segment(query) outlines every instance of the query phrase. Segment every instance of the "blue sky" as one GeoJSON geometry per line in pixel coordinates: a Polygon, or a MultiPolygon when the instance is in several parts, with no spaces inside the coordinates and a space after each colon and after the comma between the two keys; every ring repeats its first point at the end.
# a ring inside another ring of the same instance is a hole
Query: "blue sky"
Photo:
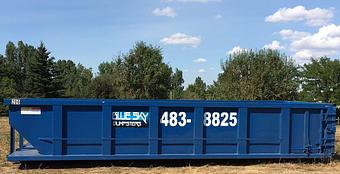
{"type": "Polygon", "coordinates": [[[278,49],[295,59],[298,64],[308,62],[310,57],[329,56],[333,58],[338,58],[340,49],[340,4],[335,0],[310,0],[300,1],[286,0],[282,1],[272,0],[259,0],[255,1],[243,0],[164,0],[144,1],[140,0],[102,1],[98,0],[68,1],[63,0],[55,1],[38,0],[26,1],[2,1],[0,13],[0,54],[4,53],[6,42],[11,41],[16,42],[20,40],[36,46],[42,40],[55,58],[68,59],[92,68],[95,74],[99,64],[104,61],[109,61],[117,55],[128,51],[136,41],[142,40],[162,48],[165,62],[184,71],[185,84],[192,83],[196,76],[200,76],[210,85],[221,70],[220,66],[221,60],[225,59],[228,53],[244,49],[260,49],[264,47],[278,49]]]}

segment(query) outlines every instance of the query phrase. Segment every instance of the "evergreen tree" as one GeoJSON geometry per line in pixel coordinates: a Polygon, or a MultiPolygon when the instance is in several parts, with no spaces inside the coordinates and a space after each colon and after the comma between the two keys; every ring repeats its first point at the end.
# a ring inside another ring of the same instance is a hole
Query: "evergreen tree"
{"type": "Polygon", "coordinates": [[[30,75],[32,79],[32,96],[35,97],[42,97],[40,98],[49,97],[55,97],[56,93],[57,93],[57,89],[55,89],[53,79],[54,81],[53,60],[55,58],[52,58],[48,55],[50,54],[42,42],[40,45],[36,50],[35,59],[33,59],[32,64],[31,71],[30,75]]]}
{"type": "Polygon", "coordinates": [[[17,91],[20,91],[20,97],[31,97],[32,85],[33,81],[32,80],[29,76],[31,70],[32,62],[34,62],[35,56],[35,51],[36,51],[34,47],[26,44],[21,41],[18,42],[17,53],[18,59],[20,63],[20,71],[19,76],[15,77],[19,80],[17,87],[17,91]]]}
{"type": "Polygon", "coordinates": [[[5,67],[6,69],[5,64],[5,57],[4,56],[0,54],[0,77],[4,77],[5,75],[5,67]]]}
{"type": "Polygon", "coordinates": [[[18,42],[18,43],[16,59],[18,62],[17,61],[18,66],[17,70],[17,74],[15,78],[17,82],[17,91],[21,91],[24,92],[25,88],[24,83],[25,83],[27,67],[26,65],[27,61],[26,59],[27,57],[27,53],[26,45],[21,41],[18,42]]]}
{"type": "Polygon", "coordinates": [[[76,95],[74,95],[75,97],[82,98],[88,98],[92,96],[93,91],[91,91],[91,85],[93,76],[91,68],[87,68],[80,64],[78,64],[76,68],[77,79],[76,80],[75,86],[76,91],[74,91],[76,95]]]}
{"type": "Polygon", "coordinates": [[[8,66],[7,59],[1,55],[0,56],[0,115],[3,115],[7,113],[7,107],[5,106],[3,106],[3,99],[8,98],[16,97],[18,96],[18,92],[14,89],[16,88],[15,81],[9,77],[9,73],[8,75],[9,69],[12,68],[8,66]]]}
{"type": "Polygon", "coordinates": [[[58,60],[58,61],[54,63],[54,67],[57,81],[62,82],[62,86],[59,91],[60,91],[61,97],[76,97],[74,96],[76,92],[72,89],[75,87],[76,80],[76,67],[74,63],[70,60],[58,60]]]}
{"type": "Polygon", "coordinates": [[[8,42],[8,45],[7,43],[5,53],[6,61],[6,66],[8,78],[13,79],[15,82],[15,89],[18,89],[16,84],[19,84],[21,80],[21,79],[17,77],[20,77],[20,68],[21,70],[20,62],[17,55],[17,49],[14,43],[12,42],[8,42]]]}

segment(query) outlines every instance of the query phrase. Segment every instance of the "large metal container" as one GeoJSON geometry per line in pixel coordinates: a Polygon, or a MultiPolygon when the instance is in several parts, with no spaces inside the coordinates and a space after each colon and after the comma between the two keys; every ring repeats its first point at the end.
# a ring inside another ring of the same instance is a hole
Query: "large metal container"
{"type": "Polygon", "coordinates": [[[154,100],[126,100],[76,99],[7,99],[4,104],[9,105],[9,120],[11,128],[11,150],[8,156],[9,161],[79,160],[172,159],[223,159],[304,158],[312,158],[329,159],[335,154],[335,124],[336,108],[334,104],[283,101],[230,101],[154,100]],[[15,148],[15,130],[19,133],[19,148],[15,148]],[[29,143],[23,144],[24,138],[29,143]]]}

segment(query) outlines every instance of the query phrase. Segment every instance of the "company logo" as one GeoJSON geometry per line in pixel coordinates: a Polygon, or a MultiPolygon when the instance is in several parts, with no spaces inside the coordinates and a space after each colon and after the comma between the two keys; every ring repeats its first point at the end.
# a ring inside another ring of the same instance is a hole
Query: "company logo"
{"type": "Polygon", "coordinates": [[[148,120],[149,112],[113,112],[112,114],[113,126],[116,127],[148,127],[148,120]]]}

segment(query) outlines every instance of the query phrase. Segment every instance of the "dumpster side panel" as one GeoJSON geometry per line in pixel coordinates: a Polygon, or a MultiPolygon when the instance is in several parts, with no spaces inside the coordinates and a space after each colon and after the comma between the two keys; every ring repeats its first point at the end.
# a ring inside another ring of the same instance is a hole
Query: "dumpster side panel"
{"type": "Polygon", "coordinates": [[[219,101],[174,101],[152,100],[148,101],[128,100],[88,100],[54,99],[47,100],[31,99],[22,99],[21,104],[10,105],[10,125],[30,143],[29,148],[18,149],[7,157],[12,161],[59,160],[87,160],[150,159],[223,159],[246,158],[330,158],[334,155],[335,135],[335,106],[330,104],[295,102],[281,102],[241,101],[237,102],[219,101]]]}
{"type": "Polygon", "coordinates": [[[259,109],[250,109],[249,112],[249,149],[249,153],[279,153],[280,141],[280,119],[281,109],[273,108],[263,108],[259,109]]]}
{"type": "Polygon", "coordinates": [[[203,154],[220,154],[218,153],[237,154],[237,148],[238,140],[237,142],[238,132],[238,127],[240,123],[238,123],[234,126],[229,125],[229,121],[230,113],[235,113],[239,116],[235,119],[239,120],[240,115],[238,113],[238,108],[220,107],[204,107],[203,122],[204,135],[203,133],[204,140],[203,144],[204,148],[203,154]],[[211,122],[205,116],[209,114],[213,117],[213,114],[221,116],[223,112],[223,118],[219,118],[220,123],[218,125],[215,120],[215,126],[212,122],[208,124],[206,123],[211,122]]]}
{"type": "MultiPolygon", "coordinates": [[[[160,127],[160,132],[159,136],[160,140],[160,147],[161,145],[160,152],[162,154],[192,154],[194,149],[193,146],[193,139],[194,131],[193,132],[194,125],[193,127],[194,107],[183,107],[178,106],[174,107],[159,107],[159,113],[158,117],[160,121],[161,126],[160,127]]],[[[152,115],[155,116],[157,115],[152,115]]]]}
{"type": "Polygon", "coordinates": [[[145,106],[137,106],[133,107],[129,106],[113,106],[111,114],[112,119],[111,120],[112,123],[110,127],[111,130],[106,131],[111,131],[112,139],[111,145],[112,149],[111,150],[112,154],[148,154],[149,137],[150,121],[149,122],[150,114],[149,107],[145,106]]]}
{"type": "Polygon", "coordinates": [[[63,148],[63,155],[84,154],[101,154],[102,119],[101,115],[102,111],[102,106],[63,106],[63,124],[60,130],[62,130],[63,148]]]}

